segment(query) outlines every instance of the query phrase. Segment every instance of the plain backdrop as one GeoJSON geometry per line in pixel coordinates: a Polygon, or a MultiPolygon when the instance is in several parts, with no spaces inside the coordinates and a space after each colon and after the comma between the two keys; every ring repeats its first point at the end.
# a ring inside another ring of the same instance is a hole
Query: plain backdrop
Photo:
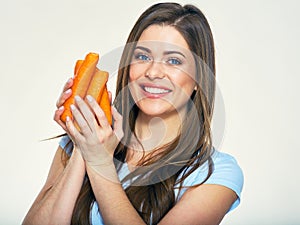
{"type": "MultiPolygon", "coordinates": [[[[217,63],[217,81],[224,101],[226,129],[219,150],[230,153],[235,156],[244,172],[245,182],[240,206],[224,218],[222,225],[291,225],[300,224],[300,180],[298,164],[300,153],[298,132],[300,111],[298,87],[300,83],[299,64],[300,17],[298,11],[300,5],[297,0],[199,0],[197,1],[177,1],[181,3],[193,3],[201,9],[209,20],[215,38],[217,63]]],[[[49,168],[59,140],[39,141],[64,132],[52,119],[56,101],[65,82],[72,74],[75,61],[91,51],[97,52],[103,55],[124,44],[131,28],[141,12],[155,2],[147,0],[139,1],[64,0],[66,1],[11,0],[1,2],[0,13],[0,103],[1,107],[0,122],[1,153],[0,162],[1,183],[0,202],[0,224],[20,224],[46,179],[49,168]]],[[[114,83],[110,83],[110,90],[114,89],[114,83]]]]}

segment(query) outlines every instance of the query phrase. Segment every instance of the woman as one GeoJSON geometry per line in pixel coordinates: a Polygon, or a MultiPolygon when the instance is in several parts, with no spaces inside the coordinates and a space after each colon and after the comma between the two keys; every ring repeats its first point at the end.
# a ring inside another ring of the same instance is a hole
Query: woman
{"type": "Polygon", "coordinates": [[[199,9],[191,5],[182,6],[175,3],[162,3],[153,5],[142,14],[131,31],[121,59],[117,83],[116,97],[113,110],[114,123],[112,128],[108,123],[103,112],[93,98],[87,97],[87,101],[77,98],[72,110],[73,115],[80,128],[80,133],[69,118],[64,125],[60,120],[64,101],[71,95],[72,78],[66,84],[57,104],[58,108],[55,113],[54,119],[64,128],[68,135],[62,139],[55,156],[46,182],[24,220],[23,224],[46,224],[50,223],[61,224],[219,224],[226,213],[236,207],[239,203],[243,180],[242,171],[233,157],[213,149],[210,130],[213,111],[215,84],[215,64],[213,39],[208,22],[199,9]]]}

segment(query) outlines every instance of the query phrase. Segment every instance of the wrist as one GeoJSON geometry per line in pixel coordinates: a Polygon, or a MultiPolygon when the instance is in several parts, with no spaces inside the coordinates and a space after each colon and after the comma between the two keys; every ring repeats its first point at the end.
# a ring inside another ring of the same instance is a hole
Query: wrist
{"type": "Polygon", "coordinates": [[[81,153],[78,149],[74,146],[70,159],[72,161],[83,164],[84,166],[85,164],[85,163],[81,153]]]}
{"type": "Polygon", "coordinates": [[[112,160],[104,163],[98,164],[97,165],[87,162],[86,163],[86,169],[89,176],[97,177],[99,179],[103,179],[116,183],[120,183],[116,169],[114,164],[112,160]]]}

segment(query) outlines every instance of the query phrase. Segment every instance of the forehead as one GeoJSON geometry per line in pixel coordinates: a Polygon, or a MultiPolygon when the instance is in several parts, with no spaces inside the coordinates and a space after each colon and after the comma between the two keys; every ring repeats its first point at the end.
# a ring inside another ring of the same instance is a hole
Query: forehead
{"type": "Polygon", "coordinates": [[[187,51],[189,47],[183,36],[173,27],[172,26],[156,25],[151,25],[143,31],[137,43],[137,45],[141,44],[146,46],[152,49],[179,49],[187,51]]]}

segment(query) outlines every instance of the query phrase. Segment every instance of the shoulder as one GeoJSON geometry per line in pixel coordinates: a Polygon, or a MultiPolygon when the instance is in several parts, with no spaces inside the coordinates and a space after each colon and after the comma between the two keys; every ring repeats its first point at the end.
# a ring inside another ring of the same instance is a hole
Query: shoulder
{"type": "MultiPolygon", "coordinates": [[[[215,184],[224,186],[234,191],[238,197],[232,206],[230,210],[234,209],[239,205],[241,197],[242,187],[243,189],[244,178],[242,170],[237,161],[233,156],[227,153],[222,152],[215,150],[211,157],[214,165],[212,174],[205,182],[204,184],[215,184]]],[[[183,182],[183,186],[193,186],[199,184],[203,182],[207,176],[208,172],[208,163],[205,163],[188,176],[183,182]]],[[[186,189],[183,189],[183,191],[179,193],[179,198],[182,196],[186,189]]]]}
{"type": "Polygon", "coordinates": [[[241,186],[243,182],[243,174],[242,170],[237,161],[233,156],[227,153],[217,151],[216,150],[212,156],[212,158],[214,165],[214,170],[211,176],[208,180],[208,182],[213,182],[218,179],[223,179],[224,181],[225,182],[230,180],[235,181],[240,183],[239,187],[240,186],[241,186]],[[225,176],[229,174],[229,177],[225,176]]]}
{"type": "Polygon", "coordinates": [[[244,178],[242,170],[236,159],[231,155],[227,153],[217,151],[216,150],[212,156],[212,159],[214,163],[214,168],[213,172],[209,178],[205,183],[210,184],[217,184],[225,186],[231,189],[236,193],[238,197],[238,202],[236,203],[239,203],[243,186],[244,180],[244,178]]]}

